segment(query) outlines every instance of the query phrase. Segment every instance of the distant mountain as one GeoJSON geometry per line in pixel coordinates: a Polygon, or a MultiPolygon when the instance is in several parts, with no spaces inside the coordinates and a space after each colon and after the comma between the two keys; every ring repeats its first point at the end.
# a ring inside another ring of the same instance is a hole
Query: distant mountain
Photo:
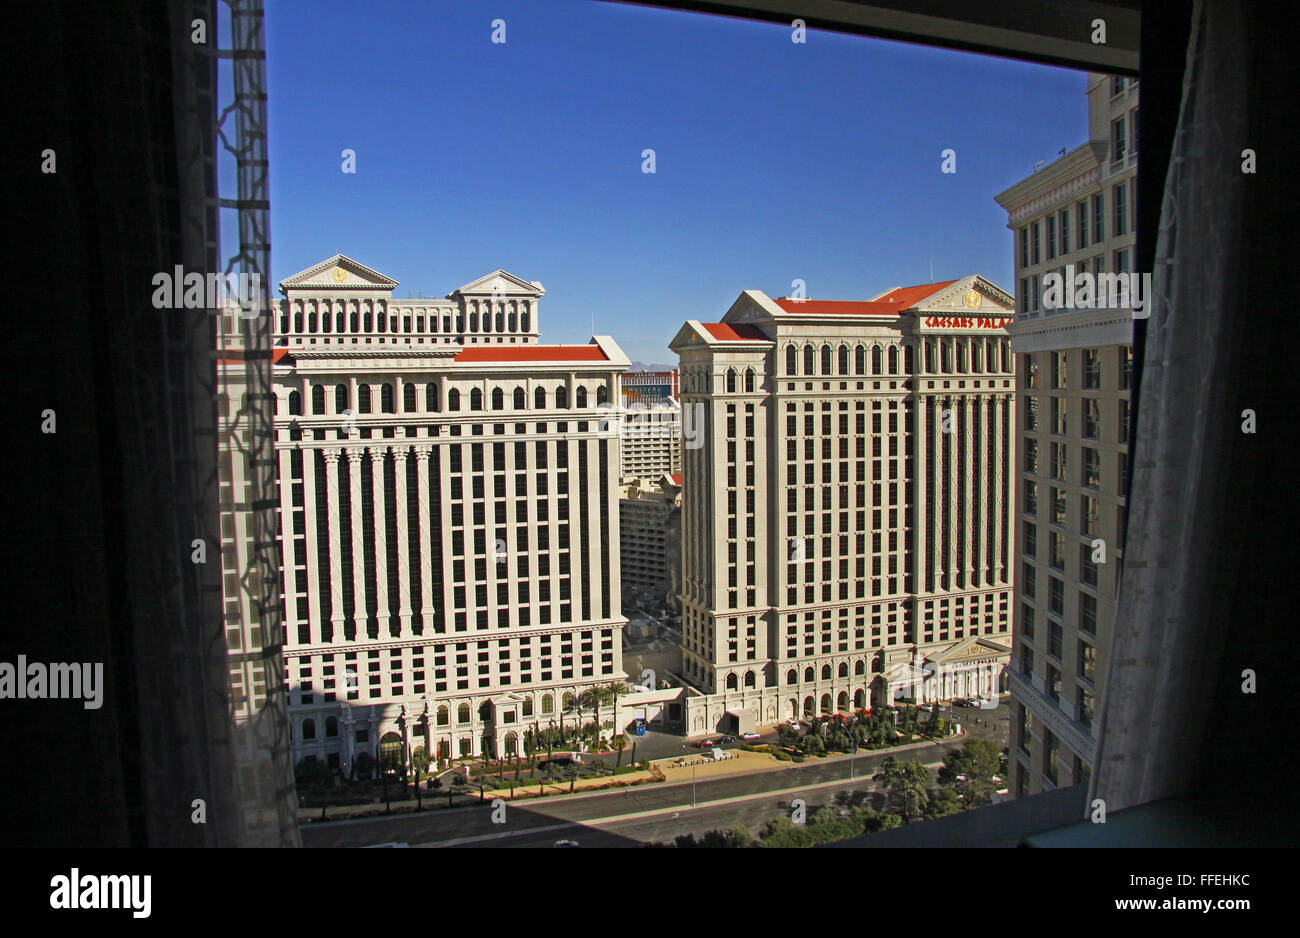
{"type": "Polygon", "coordinates": [[[667,372],[675,370],[676,365],[660,364],[649,364],[639,361],[632,361],[629,367],[629,371],[634,372],[667,372]]]}

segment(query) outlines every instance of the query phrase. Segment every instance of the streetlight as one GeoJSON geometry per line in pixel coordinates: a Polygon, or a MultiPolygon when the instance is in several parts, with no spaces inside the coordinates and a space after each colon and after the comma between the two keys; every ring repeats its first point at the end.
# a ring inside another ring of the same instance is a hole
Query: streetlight
{"type": "Polygon", "coordinates": [[[854,763],[856,752],[858,748],[858,742],[855,736],[850,736],[850,781],[854,780],[854,763]]]}

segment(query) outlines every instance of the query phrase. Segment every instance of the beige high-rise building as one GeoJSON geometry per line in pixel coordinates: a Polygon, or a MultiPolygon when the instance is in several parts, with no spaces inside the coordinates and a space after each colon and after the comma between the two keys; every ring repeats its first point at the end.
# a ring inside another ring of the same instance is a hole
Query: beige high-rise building
{"type": "Polygon", "coordinates": [[[1017,273],[1017,316],[1011,327],[1021,417],[1016,445],[1017,519],[1021,534],[1016,564],[1015,650],[1012,668],[1011,792],[1019,797],[1088,781],[1096,744],[1095,711],[1102,696],[1124,537],[1123,523],[1128,475],[1129,394],[1133,309],[1129,299],[1052,298],[1047,279],[1051,273],[1091,282],[1103,293],[1114,273],[1133,274],[1138,112],[1137,81],[1091,73],[1087,78],[1090,140],[995,197],[1009,215],[1017,273]]]}
{"type": "Polygon", "coordinates": [[[687,322],[669,346],[680,355],[681,401],[692,432],[683,453],[683,675],[697,692],[685,698],[688,732],[712,731],[730,711],[748,710],[763,724],[802,714],[848,711],[906,696],[932,700],[998,692],[1009,653],[1013,545],[1011,472],[1015,411],[1010,345],[1004,329],[1012,314],[1012,298],[981,277],[891,290],[866,303],[769,298],[759,291],[744,291],[719,323],[687,322]]]}
{"type": "Polygon", "coordinates": [[[619,376],[630,364],[612,338],[597,335],[586,345],[538,345],[540,285],[498,270],[439,299],[396,299],[394,281],[339,254],[283,281],[275,366],[286,643],[284,649],[295,759],[310,756],[346,769],[360,751],[384,761],[406,761],[418,746],[434,757],[521,753],[524,732],[552,725],[586,688],[623,679],[619,561],[619,376]]]}

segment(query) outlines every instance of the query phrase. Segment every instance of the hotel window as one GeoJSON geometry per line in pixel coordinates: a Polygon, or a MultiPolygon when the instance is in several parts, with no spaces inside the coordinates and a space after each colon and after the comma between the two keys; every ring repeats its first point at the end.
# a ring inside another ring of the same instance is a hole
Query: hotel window
{"type": "MultiPolygon", "coordinates": [[[[1112,121],[1111,136],[1111,162],[1119,162],[1123,160],[1126,154],[1125,118],[1122,116],[1112,121]]],[[[1116,234],[1123,234],[1117,230],[1116,234]]]]}
{"type": "Polygon", "coordinates": [[[1049,699],[1059,704],[1061,689],[1061,673],[1059,669],[1050,664],[1046,666],[1045,679],[1046,692],[1049,699]]]}
{"type": "Polygon", "coordinates": [[[1126,78],[1121,76],[1113,76],[1110,81],[1111,85],[1110,91],[1111,97],[1116,97],[1124,93],[1126,85],[1126,78]]]}
{"type": "Polygon", "coordinates": [[[1026,437],[1024,441],[1024,446],[1025,460],[1024,471],[1038,474],[1038,467],[1037,440],[1031,437],[1026,437]]]}
{"type": "Polygon", "coordinates": [[[1095,647],[1082,640],[1077,640],[1078,659],[1077,664],[1077,675],[1090,682],[1095,683],[1096,657],[1095,647]]]}
{"type": "Polygon", "coordinates": [[[1094,713],[1093,706],[1093,695],[1083,688],[1079,686],[1076,691],[1076,720],[1089,729],[1092,725],[1094,713]]]}
{"type": "Polygon", "coordinates": [[[1017,737],[1016,742],[1019,749],[1028,755],[1030,751],[1030,746],[1032,722],[1028,709],[1020,703],[1017,707],[1017,737]]]}
{"type": "Polygon", "coordinates": [[[1037,511],[1037,483],[1026,479],[1024,485],[1025,499],[1024,510],[1027,514],[1036,515],[1037,511]]]}
{"type": "Polygon", "coordinates": [[[1076,203],[1077,230],[1078,240],[1077,249],[1082,249],[1086,247],[1088,243],[1088,202],[1086,200],[1076,203]]]}
{"type": "Polygon", "coordinates": [[[1117,249],[1114,255],[1114,264],[1115,272],[1120,273],[1130,273],[1130,253],[1129,249],[1117,249]]]}
{"type": "Polygon", "coordinates": [[[1025,596],[1032,599],[1036,596],[1035,567],[1027,561],[1022,563],[1022,590],[1025,596]]]}
{"type": "Polygon", "coordinates": [[[1024,398],[1025,406],[1025,429],[1030,432],[1037,432],[1038,428],[1038,403],[1039,399],[1037,395],[1028,395],[1024,398]]]}
{"type": "Polygon", "coordinates": [[[1036,358],[1030,353],[1025,356],[1026,361],[1025,380],[1024,386],[1030,389],[1038,388],[1038,366],[1036,358]]]}
{"type": "Polygon", "coordinates": [[[1126,184],[1120,183],[1113,188],[1114,221],[1113,225],[1115,237],[1121,236],[1127,233],[1126,221],[1127,217],[1127,189],[1126,184]]]}
{"type": "Polygon", "coordinates": [[[1027,227],[1020,229],[1020,266],[1022,269],[1029,266],[1029,231],[1027,227]]]}
{"type": "Polygon", "coordinates": [[[1064,558],[1065,552],[1065,537],[1064,533],[1055,531],[1049,531],[1050,556],[1049,559],[1050,566],[1055,569],[1063,571],[1065,562],[1064,558]]]}
{"type": "Polygon", "coordinates": [[[1092,561],[1090,549],[1085,548],[1080,551],[1080,579],[1083,584],[1095,587],[1097,584],[1097,565],[1092,561]]]}
{"type": "Polygon", "coordinates": [[[1083,429],[1083,437],[1095,439],[1099,437],[1099,401],[1094,398],[1084,398],[1083,403],[1084,410],[1083,429]]]}
{"type": "Polygon", "coordinates": [[[1099,518],[1097,497],[1085,494],[1081,496],[1080,504],[1081,512],[1081,529],[1084,534],[1095,534],[1099,518]]]}
{"type": "MultiPolygon", "coordinates": [[[[1058,783],[1059,775],[1059,757],[1057,751],[1058,744],[1056,738],[1050,731],[1045,729],[1044,734],[1043,765],[1043,777],[1054,786],[1058,783]]],[[[1059,699],[1059,694],[1052,699],[1059,699]]]]}
{"type": "Polygon", "coordinates": [[[1056,577],[1049,576],[1049,611],[1054,614],[1059,615],[1064,615],[1064,582],[1056,577]]]}
{"type": "Polygon", "coordinates": [[[1027,676],[1031,676],[1033,672],[1033,650],[1027,643],[1020,645],[1020,669],[1021,673],[1027,676]]]}
{"type": "Polygon", "coordinates": [[[1120,390],[1129,389],[1130,385],[1132,366],[1132,351],[1131,346],[1120,346],[1120,365],[1119,386],[1120,390]]]}
{"type": "Polygon", "coordinates": [[[1083,349],[1083,388],[1088,389],[1100,389],[1100,355],[1098,349],[1083,349]]]}
{"type": "Polygon", "coordinates": [[[1079,629],[1087,635],[1096,635],[1096,598],[1087,593],[1080,591],[1079,596],[1079,606],[1080,610],[1079,621],[1079,629]]]}
{"type": "Polygon", "coordinates": [[[1138,151],[1139,131],[1139,108],[1134,108],[1129,112],[1130,126],[1130,133],[1131,143],[1129,151],[1130,156],[1136,155],[1138,151]]]}
{"type": "Polygon", "coordinates": [[[1020,278],[1020,289],[1018,299],[1018,311],[1022,313],[1028,313],[1030,308],[1029,300],[1030,288],[1030,281],[1026,278],[1020,278]]]}
{"type": "Polygon", "coordinates": [[[1055,658],[1059,661],[1062,657],[1063,639],[1063,628],[1059,623],[1049,620],[1049,633],[1048,654],[1055,658]]]}
{"type": "Polygon", "coordinates": [[[1032,287],[1031,292],[1032,308],[1035,313],[1041,309],[1041,300],[1040,277],[1036,274],[1032,279],[1032,287]]]}
{"type": "Polygon", "coordinates": [[[1104,227],[1104,194],[1096,194],[1092,200],[1093,226],[1092,243],[1099,243],[1105,240],[1104,227]]]}
{"type": "Polygon", "coordinates": [[[1083,447],[1083,477],[1082,484],[1091,488],[1099,488],[1100,480],[1100,457],[1098,451],[1089,447],[1083,447]]]}
{"type": "Polygon", "coordinates": [[[1118,428],[1119,442],[1124,443],[1129,443],[1129,402],[1126,400],[1119,400],[1118,428]]]}
{"type": "Polygon", "coordinates": [[[1066,445],[1061,443],[1052,442],[1050,445],[1050,457],[1051,465],[1050,470],[1052,478],[1061,481],[1067,481],[1066,464],[1066,445]]]}
{"type": "MultiPolygon", "coordinates": [[[[1094,276],[1099,276],[1105,269],[1105,255],[1097,255],[1093,258],[1092,267],[1094,276]]],[[[1100,297],[1095,297],[1096,302],[1100,302],[1100,297]]]]}
{"type": "Polygon", "coordinates": [[[1023,524],[1023,553],[1031,557],[1036,557],[1036,541],[1037,527],[1034,522],[1026,520],[1023,524]]]}
{"type": "Polygon", "coordinates": [[[1066,402],[1063,398],[1052,396],[1050,400],[1051,433],[1055,435],[1066,435],[1067,431],[1066,409],[1066,402]]]}
{"type": "Polygon", "coordinates": [[[1067,353],[1058,351],[1050,353],[1051,359],[1051,388],[1056,389],[1065,389],[1067,385],[1067,353]]]}
{"type": "Polygon", "coordinates": [[[1070,251],[1069,209],[1063,209],[1059,213],[1060,247],[1060,255],[1067,255],[1070,251]]]}
{"type": "Polygon", "coordinates": [[[1031,225],[1031,262],[1034,266],[1040,263],[1040,224],[1034,221],[1031,225]]]}
{"type": "Polygon", "coordinates": [[[1046,232],[1047,236],[1046,249],[1046,258],[1050,260],[1056,256],[1056,217],[1053,215],[1048,215],[1046,219],[1046,232]]]}

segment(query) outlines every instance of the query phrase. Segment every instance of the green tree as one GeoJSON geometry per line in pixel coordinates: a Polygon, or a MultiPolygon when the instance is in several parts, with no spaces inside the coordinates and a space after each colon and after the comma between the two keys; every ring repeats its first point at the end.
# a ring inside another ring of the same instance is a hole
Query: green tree
{"type": "Polygon", "coordinates": [[[999,775],[1002,766],[1000,749],[995,742],[984,739],[972,739],[959,749],[950,751],[946,756],[937,776],[941,784],[949,785],[958,796],[965,807],[974,807],[990,803],[994,792],[1000,787],[1000,782],[994,781],[994,775],[999,775]]]}
{"type": "Polygon", "coordinates": [[[910,823],[911,819],[922,815],[928,803],[927,784],[929,780],[929,770],[918,761],[904,762],[891,755],[882,764],[885,788],[888,794],[888,803],[891,808],[897,805],[904,820],[910,823]]]}

